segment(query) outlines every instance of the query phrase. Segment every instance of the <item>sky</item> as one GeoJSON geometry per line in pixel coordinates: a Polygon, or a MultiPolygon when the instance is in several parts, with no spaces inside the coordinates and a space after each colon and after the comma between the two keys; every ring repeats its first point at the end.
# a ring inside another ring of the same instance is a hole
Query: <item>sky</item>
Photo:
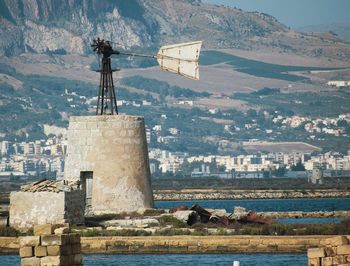
{"type": "Polygon", "coordinates": [[[248,11],[257,11],[269,14],[275,17],[285,25],[295,29],[311,25],[321,25],[333,23],[350,23],[350,0],[201,0],[204,2],[235,7],[248,11]]]}

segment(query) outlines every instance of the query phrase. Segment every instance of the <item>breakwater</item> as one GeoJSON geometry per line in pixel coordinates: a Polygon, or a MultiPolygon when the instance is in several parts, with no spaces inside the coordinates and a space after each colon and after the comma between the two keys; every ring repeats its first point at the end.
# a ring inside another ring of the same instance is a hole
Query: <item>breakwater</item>
{"type": "MultiPolygon", "coordinates": [[[[122,254],[133,253],[133,254],[152,253],[238,253],[242,252],[249,253],[297,253],[306,252],[308,248],[320,247],[321,241],[332,236],[318,236],[313,235],[309,236],[191,236],[185,235],[183,236],[159,236],[115,237],[82,237],[81,240],[82,253],[122,254]]],[[[18,254],[19,244],[18,238],[12,237],[0,237],[0,254],[18,254]]]]}
{"type": "Polygon", "coordinates": [[[218,200],[241,199],[276,199],[319,198],[335,198],[350,197],[350,190],[325,189],[309,190],[238,190],[222,189],[218,190],[214,189],[183,189],[181,190],[154,190],[154,199],[160,201],[169,201],[192,200],[218,200]]]}

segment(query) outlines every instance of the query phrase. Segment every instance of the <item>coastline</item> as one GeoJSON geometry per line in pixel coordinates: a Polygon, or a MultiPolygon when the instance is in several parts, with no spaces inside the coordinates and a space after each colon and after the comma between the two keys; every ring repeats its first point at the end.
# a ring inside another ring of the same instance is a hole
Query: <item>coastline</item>
{"type": "Polygon", "coordinates": [[[345,198],[350,197],[350,190],[325,189],[303,190],[244,190],[222,189],[183,189],[181,190],[154,190],[154,200],[161,201],[172,201],[195,200],[231,200],[238,199],[236,200],[251,199],[291,199],[314,198],[345,198]]]}
{"type": "MultiPolygon", "coordinates": [[[[249,235],[235,236],[191,236],[186,235],[182,236],[158,236],[112,237],[81,237],[82,254],[143,254],[147,253],[152,254],[165,254],[169,253],[176,254],[215,253],[305,253],[308,248],[319,247],[321,240],[335,236],[333,235],[283,236],[263,236],[259,235],[253,236],[249,235]]],[[[0,237],[0,255],[18,254],[19,243],[17,237],[0,237]]]]}

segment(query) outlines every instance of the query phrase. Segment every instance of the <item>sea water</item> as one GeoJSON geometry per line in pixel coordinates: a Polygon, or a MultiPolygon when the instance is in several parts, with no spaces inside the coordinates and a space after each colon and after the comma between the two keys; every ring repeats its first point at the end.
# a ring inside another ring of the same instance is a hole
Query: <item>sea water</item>
{"type": "MultiPolygon", "coordinates": [[[[122,265],[132,266],[135,265],[155,265],[159,266],[168,265],[174,266],[207,265],[232,266],[234,261],[239,261],[241,266],[257,266],[255,265],[264,266],[284,266],[307,265],[307,258],[306,254],[190,254],[186,255],[176,254],[132,254],[128,255],[84,255],[84,266],[99,266],[122,265]]],[[[11,256],[8,255],[4,256],[0,256],[0,265],[7,266],[20,265],[20,260],[19,256],[11,256]]]]}
{"type": "Polygon", "coordinates": [[[158,208],[171,208],[182,205],[191,206],[194,204],[198,204],[205,208],[226,209],[227,212],[231,213],[236,205],[246,208],[248,210],[253,210],[259,212],[273,212],[302,211],[306,212],[325,211],[333,211],[350,210],[350,198],[326,198],[306,199],[265,199],[243,200],[204,200],[182,201],[156,201],[154,205],[158,208]]]}

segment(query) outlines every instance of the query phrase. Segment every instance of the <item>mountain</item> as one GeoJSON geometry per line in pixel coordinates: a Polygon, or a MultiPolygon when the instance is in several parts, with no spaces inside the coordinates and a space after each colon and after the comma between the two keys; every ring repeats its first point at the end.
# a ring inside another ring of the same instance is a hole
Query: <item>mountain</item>
{"type": "Polygon", "coordinates": [[[311,25],[303,27],[298,29],[298,31],[305,32],[331,32],[336,35],[340,38],[348,42],[350,42],[350,23],[330,23],[332,24],[316,25],[311,25]]]}
{"type": "Polygon", "coordinates": [[[48,0],[0,0],[0,54],[8,56],[15,55],[25,52],[63,54],[67,53],[82,54],[90,53],[89,45],[92,39],[98,36],[112,41],[124,48],[128,48],[136,46],[144,49],[150,49],[160,44],[192,40],[204,40],[206,49],[221,48],[237,48],[246,50],[270,48],[285,52],[311,56],[325,56],[335,59],[344,59],[344,55],[348,58],[350,54],[350,45],[345,44],[336,36],[328,33],[320,34],[311,34],[294,32],[271,16],[263,13],[253,12],[245,12],[239,9],[205,4],[195,0],[178,0],[174,1],[164,0],[83,0],[79,1],[65,0],[60,1],[48,0]]]}

